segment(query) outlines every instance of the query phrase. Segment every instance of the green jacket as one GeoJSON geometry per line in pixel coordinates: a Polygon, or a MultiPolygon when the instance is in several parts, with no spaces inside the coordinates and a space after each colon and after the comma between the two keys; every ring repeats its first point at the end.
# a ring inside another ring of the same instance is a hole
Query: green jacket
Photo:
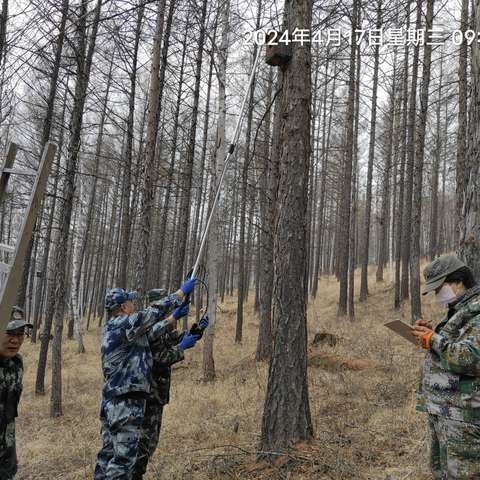
{"type": "Polygon", "coordinates": [[[454,309],[437,327],[431,339],[431,348],[423,362],[421,383],[417,391],[417,410],[457,420],[480,425],[480,285],[467,291],[454,306],[450,307],[454,309]]]}
{"type": "Polygon", "coordinates": [[[0,479],[5,480],[13,478],[17,471],[17,463],[15,437],[15,419],[17,416],[17,410],[22,390],[23,368],[23,362],[21,356],[17,354],[12,358],[0,358],[0,479]]]}

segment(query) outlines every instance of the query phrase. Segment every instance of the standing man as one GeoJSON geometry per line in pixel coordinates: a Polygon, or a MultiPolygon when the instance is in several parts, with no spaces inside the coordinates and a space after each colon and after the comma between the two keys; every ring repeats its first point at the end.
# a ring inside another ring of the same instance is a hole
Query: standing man
{"type": "Polygon", "coordinates": [[[127,292],[119,287],[106,292],[105,305],[109,318],[104,328],[101,351],[104,380],[100,418],[102,425],[102,437],[103,445],[97,457],[94,480],[131,480],[138,453],[147,400],[151,390],[151,384],[153,360],[150,344],[161,338],[170,324],[174,323],[176,314],[168,316],[180,306],[185,297],[194,290],[196,279],[190,279],[183,284],[178,291],[161,299],[155,305],[137,313],[133,302],[137,297],[136,292],[127,292]]]}
{"type": "MultiPolygon", "coordinates": [[[[171,377],[171,366],[183,360],[185,350],[193,347],[201,337],[204,329],[208,326],[208,318],[204,317],[199,323],[199,329],[194,333],[188,331],[180,335],[173,325],[169,325],[162,336],[150,344],[153,356],[151,391],[146,403],[146,409],[139,448],[139,453],[134,469],[132,480],[142,480],[147,468],[148,462],[156,449],[158,444],[164,407],[169,401],[171,377]]],[[[147,295],[150,306],[154,306],[165,294],[165,289],[154,289],[149,291],[147,295]]],[[[186,303],[177,308],[173,315],[176,320],[188,315],[190,305],[186,303]]]]}
{"type": "Polygon", "coordinates": [[[23,360],[19,353],[24,340],[26,328],[33,328],[24,319],[24,313],[21,308],[14,306],[12,310],[11,318],[0,346],[0,479],[5,480],[14,480],[17,470],[17,464],[15,434],[15,420],[22,390],[23,370],[23,360]]]}

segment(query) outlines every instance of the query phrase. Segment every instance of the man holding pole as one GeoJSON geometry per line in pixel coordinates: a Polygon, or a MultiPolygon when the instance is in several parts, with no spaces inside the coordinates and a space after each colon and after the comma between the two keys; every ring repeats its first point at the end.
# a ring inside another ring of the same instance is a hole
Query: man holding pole
{"type": "Polygon", "coordinates": [[[136,313],[133,301],[137,298],[136,292],[127,292],[119,287],[106,292],[105,307],[110,316],[104,329],[101,348],[104,383],[100,417],[102,424],[102,435],[103,445],[97,457],[94,480],[131,480],[138,453],[146,407],[146,402],[151,390],[153,359],[150,344],[160,339],[179,317],[183,302],[194,289],[196,281],[193,277],[182,284],[179,290],[155,303],[155,306],[136,313]]]}
{"type": "MultiPolygon", "coordinates": [[[[134,469],[132,480],[141,480],[146,472],[148,463],[158,445],[164,407],[170,401],[171,366],[185,359],[184,351],[193,347],[201,337],[204,329],[208,326],[208,318],[204,317],[199,323],[199,328],[195,331],[179,333],[172,324],[167,327],[164,334],[156,340],[150,343],[153,358],[153,362],[150,394],[147,399],[142,431],[137,459],[134,469]]],[[[166,291],[162,289],[152,289],[147,294],[149,305],[154,308],[157,301],[161,301],[166,291]]],[[[188,315],[189,306],[187,302],[173,313],[176,320],[188,315]]]]}

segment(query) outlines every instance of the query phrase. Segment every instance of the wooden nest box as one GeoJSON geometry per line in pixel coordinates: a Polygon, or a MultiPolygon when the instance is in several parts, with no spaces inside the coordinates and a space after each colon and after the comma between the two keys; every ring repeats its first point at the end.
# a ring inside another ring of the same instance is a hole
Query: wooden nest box
{"type": "Polygon", "coordinates": [[[287,65],[291,58],[291,51],[290,46],[285,43],[278,40],[282,34],[281,32],[276,32],[270,31],[266,38],[266,52],[265,61],[268,65],[275,66],[283,67],[287,65]]]}

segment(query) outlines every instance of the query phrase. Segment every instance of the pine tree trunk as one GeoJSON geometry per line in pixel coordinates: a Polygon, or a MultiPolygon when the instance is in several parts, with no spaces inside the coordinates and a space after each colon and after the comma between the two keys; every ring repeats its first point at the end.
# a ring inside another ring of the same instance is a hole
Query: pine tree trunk
{"type": "MultiPolygon", "coordinates": [[[[478,186],[478,182],[480,178],[480,46],[479,42],[472,42],[471,66],[472,70],[471,76],[472,80],[471,99],[469,108],[468,159],[468,180],[462,210],[464,216],[461,226],[460,243],[458,251],[459,256],[472,270],[476,278],[480,278],[480,192],[478,186]]],[[[476,0],[473,5],[473,19],[475,31],[480,31],[480,0],[476,0]]]]}
{"type": "Polygon", "coordinates": [[[71,133],[68,149],[66,176],[63,194],[64,202],[61,206],[60,211],[59,240],[55,250],[55,274],[52,291],[54,298],[50,295],[50,301],[55,307],[54,312],[55,332],[52,345],[52,386],[50,402],[50,415],[54,417],[62,415],[61,394],[61,346],[66,294],[67,254],[69,250],[70,226],[73,209],[73,204],[75,189],[75,182],[81,139],[82,120],[92,61],[95,46],[102,1],[98,0],[95,8],[87,51],[86,24],[87,1],[83,2],[80,12],[79,29],[79,45],[77,61],[77,77],[70,129],[71,133]]]}
{"type": "MultiPolygon", "coordinates": [[[[415,131],[416,109],[417,84],[419,60],[419,52],[420,46],[418,43],[414,48],[412,68],[412,79],[409,103],[407,129],[406,160],[406,173],[405,177],[406,187],[404,201],[403,223],[402,246],[402,279],[401,296],[403,300],[409,298],[409,277],[410,259],[412,244],[411,240],[412,232],[411,226],[412,222],[412,205],[414,182],[415,150],[415,131]]],[[[421,11],[417,10],[416,30],[421,29],[421,11]]]]}
{"type": "MultiPolygon", "coordinates": [[[[352,41],[350,48],[350,57],[346,119],[344,166],[340,210],[340,222],[338,225],[338,230],[340,237],[340,241],[338,255],[338,270],[340,286],[338,309],[338,315],[343,316],[347,314],[348,289],[348,282],[350,239],[350,221],[353,154],[355,106],[355,91],[356,41],[352,41]]],[[[358,0],[354,0],[352,17],[351,36],[352,40],[356,38],[356,33],[358,13],[358,0]]]]}
{"type": "Polygon", "coordinates": [[[387,260],[387,256],[386,252],[388,245],[388,240],[387,231],[389,223],[390,201],[390,183],[392,160],[392,153],[394,138],[394,124],[396,100],[397,93],[396,90],[396,55],[395,53],[392,78],[392,84],[390,98],[390,107],[387,122],[386,146],[382,192],[382,205],[380,225],[380,244],[379,257],[376,275],[376,282],[383,282],[384,266],[387,260]]]}
{"type": "MultiPolygon", "coordinates": [[[[406,159],[406,145],[408,98],[409,56],[409,46],[406,45],[404,51],[403,79],[402,86],[402,96],[403,100],[402,113],[402,121],[400,145],[401,144],[399,180],[399,192],[397,222],[397,228],[395,270],[395,283],[394,308],[399,310],[403,298],[402,287],[403,289],[402,278],[402,260],[403,250],[402,246],[405,204],[405,181],[406,159]]],[[[407,29],[410,28],[410,4],[408,4],[406,9],[407,25],[407,29]]]]}
{"type": "MultiPolygon", "coordinates": [[[[261,261],[260,267],[260,285],[259,289],[260,321],[256,352],[256,361],[270,360],[272,352],[272,301],[274,273],[273,268],[273,258],[275,210],[278,176],[278,156],[276,150],[270,148],[271,109],[272,95],[273,69],[270,67],[267,82],[266,105],[267,111],[264,118],[264,123],[262,131],[262,147],[259,152],[257,160],[260,164],[260,185],[261,225],[259,245],[261,261]]],[[[281,101],[277,100],[275,106],[275,126],[278,127],[281,101]]],[[[276,92],[280,89],[281,85],[277,83],[276,92]]]]}
{"type": "MultiPolygon", "coordinates": [[[[200,89],[201,72],[202,66],[206,27],[207,0],[202,1],[199,26],[200,30],[195,63],[195,82],[193,94],[192,118],[188,136],[187,150],[184,169],[182,173],[182,192],[178,217],[179,221],[179,227],[175,252],[175,261],[172,279],[173,285],[180,285],[184,275],[184,265],[186,253],[190,213],[192,181],[197,129],[200,89]]],[[[184,326],[187,319],[185,316],[184,321],[184,326]]]]}
{"type": "Polygon", "coordinates": [[[154,208],[156,171],[155,158],[158,128],[163,94],[171,25],[176,0],[171,0],[165,31],[163,36],[164,19],[166,0],[161,0],[158,5],[155,34],[152,55],[152,64],[150,72],[150,83],[148,99],[147,127],[146,142],[141,174],[142,186],[140,201],[140,235],[138,247],[138,258],[136,283],[138,291],[145,292],[148,288],[150,243],[153,235],[152,226],[152,212],[154,208]],[[162,50],[162,37],[164,37],[164,42],[162,50]]]}
{"type": "Polygon", "coordinates": [[[138,6],[137,21],[135,31],[134,46],[132,56],[132,62],[130,76],[130,84],[128,106],[128,116],[126,128],[126,147],[124,153],[124,183],[122,195],[123,202],[122,215],[121,238],[120,248],[123,253],[120,259],[120,266],[117,280],[117,284],[126,288],[130,281],[127,271],[128,261],[130,250],[131,218],[131,209],[130,205],[131,197],[131,187],[132,159],[134,135],[135,97],[136,93],[138,52],[144,12],[144,4],[143,0],[138,0],[138,6]]]}
{"type": "MultiPolygon", "coordinates": [[[[424,165],[425,138],[428,108],[429,98],[428,100],[431,69],[431,61],[432,49],[431,42],[427,41],[424,47],[422,82],[420,96],[420,109],[416,137],[413,202],[412,209],[412,234],[411,257],[411,296],[412,322],[422,317],[420,290],[420,265],[421,243],[422,207],[423,175],[424,165]]],[[[434,0],[427,0],[426,24],[425,28],[427,32],[427,39],[430,40],[430,36],[428,33],[432,28],[434,8],[434,0]]],[[[417,0],[417,8],[419,11],[417,19],[417,27],[419,30],[421,23],[421,12],[422,0],[417,0]]]]}
{"type": "MultiPolygon", "coordinates": [[[[263,415],[260,446],[261,456],[270,457],[272,452],[286,449],[298,441],[312,439],[313,432],[308,396],[306,307],[307,293],[306,276],[307,262],[306,241],[307,229],[306,222],[308,178],[310,155],[311,61],[310,44],[292,43],[292,59],[283,72],[283,87],[281,95],[280,156],[279,180],[274,257],[275,278],[274,283],[274,348],[271,361],[263,415]]],[[[295,27],[308,30],[311,26],[312,4],[310,0],[301,0],[285,4],[286,30],[293,31],[295,27]]]]}
{"type": "MultiPolygon", "coordinates": [[[[245,292],[248,287],[246,284],[246,266],[245,257],[246,241],[245,237],[247,204],[248,180],[248,176],[250,160],[250,148],[252,125],[253,110],[255,97],[255,77],[250,90],[246,127],[245,154],[242,169],[241,191],[240,202],[240,226],[239,249],[239,271],[237,309],[235,337],[235,343],[241,343],[243,331],[243,307],[245,299],[245,292]]],[[[256,43],[253,50],[251,66],[253,64],[257,54],[258,46],[256,43]]]]}
{"type": "Polygon", "coordinates": [[[439,216],[438,203],[439,175],[440,171],[440,164],[443,151],[443,134],[441,126],[441,113],[443,86],[443,54],[440,57],[440,74],[438,92],[436,114],[436,121],[435,144],[432,169],[431,196],[430,225],[430,231],[429,256],[431,260],[435,259],[439,252],[439,237],[438,220],[439,216]]]}
{"type": "MultiPolygon", "coordinates": [[[[230,28],[229,18],[230,12],[230,0],[222,3],[221,10],[218,14],[221,31],[221,40],[217,55],[218,104],[218,108],[215,150],[212,159],[214,163],[212,171],[210,198],[214,195],[224,164],[226,149],[226,77],[228,54],[228,36],[230,28]]],[[[213,353],[218,295],[219,276],[221,271],[221,257],[219,253],[218,237],[219,229],[219,213],[217,209],[212,220],[208,237],[207,274],[211,292],[208,313],[210,324],[206,332],[203,350],[203,380],[206,382],[215,380],[215,366],[213,353]]]]}
{"type": "MultiPolygon", "coordinates": [[[[369,151],[368,161],[367,180],[366,203],[365,223],[363,239],[362,266],[361,274],[360,295],[359,299],[361,302],[366,300],[368,293],[368,272],[369,256],[370,236],[371,214],[372,192],[373,164],[375,155],[377,99],[379,64],[379,53],[380,47],[378,43],[374,49],[374,67],[373,76],[372,99],[370,128],[369,151]]],[[[382,0],[378,0],[377,9],[377,19],[376,28],[380,29],[382,25],[382,0]]]]}

